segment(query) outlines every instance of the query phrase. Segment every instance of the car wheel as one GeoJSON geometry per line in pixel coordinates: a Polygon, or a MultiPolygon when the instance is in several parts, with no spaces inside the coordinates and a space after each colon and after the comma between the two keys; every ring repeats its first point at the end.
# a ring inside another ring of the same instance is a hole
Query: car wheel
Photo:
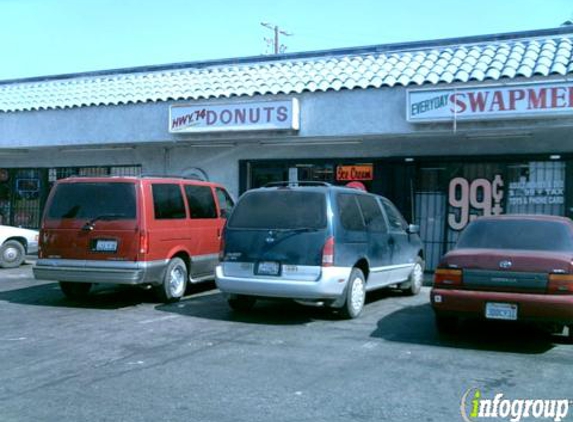
{"type": "Polygon", "coordinates": [[[231,295],[226,299],[231,309],[238,312],[246,312],[252,309],[256,302],[256,298],[251,296],[241,295],[231,295]]]}
{"type": "Polygon", "coordinates": [[[92,286],[92,283],[63,282],[59,282],[60,288],[64,294],[68,299],[75,300],[80,300],[84,299],[88,296],[92,286]]]}
{"type": "Polygon", "coordinates": [[[419,293],[423,284],[424,274],[424,261],[419,257],[418,257],[411,272],[409,276],[408,281],[404,282],[400,287],[403,293],[407,295],[413,296],[419,293]]]}
{"type": "Polygon", "coordinates": [[[346,291],[346,299],[344,304],[340,311],[343,318],[348,319],[352,319],[358,317],[361,313],[364,307],[366,292],[366,282],[362,271],[357,268],[353,268],[351,272],[346,291]]]}
{"type": "Polygon", "coordinates": [[[181,258],[172,258],[170,261],[166,269],[162,284],[155,288],[156,293],[159,300],[164,303],[171,303],[179,301],[185,293],[188,279],[188,275],[187,268],[184,262],[181,258]]]}
{"type": "Polygon", "coordinates": [[[573,325],[569,325],[565,328],[567,328],[566,338],[566,342],[569,344],[573,344],[573,325]]]}
{"type": "Polygon", "coordinates": [[[24,246],[20,242],[13,240],[9,240],[4,243],[0,248],[0,267],[7,268],[14,268],[20,266],[23,262],[25,258],[25,250],[24,246]]]}
{"type": "Polygon", "coordinates": [[[458,325],[458,318],[453,316],[447,316],[435,314],[435,319],[436,327],[439,333],[444,334],[450,334],[454,333],[457,329],[458,325]]]}

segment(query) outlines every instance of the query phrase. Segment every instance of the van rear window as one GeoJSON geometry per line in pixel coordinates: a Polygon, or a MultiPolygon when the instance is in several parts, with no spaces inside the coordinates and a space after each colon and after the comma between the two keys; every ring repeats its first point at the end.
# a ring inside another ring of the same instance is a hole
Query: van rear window
{"type": "Polygon", "coordinates": [[[51,219],[70,219],[74,218],[87,219],[99,217],[108,217],[116,219],[135,219],[136,215],[135,184],[128,183],[84,182],[86,183],[65,183],[57,185],[47,216],[51,219]]]}
{"type": "Polygon", "coordinates": [[[312,192],[305,192],[286,190],[247,193],[235,207],[228,224],[228,228],[257,229],[276,229],[280,230],[301,229],[321,229],[326,228],[326,201],[324,193],[312,192]]]}

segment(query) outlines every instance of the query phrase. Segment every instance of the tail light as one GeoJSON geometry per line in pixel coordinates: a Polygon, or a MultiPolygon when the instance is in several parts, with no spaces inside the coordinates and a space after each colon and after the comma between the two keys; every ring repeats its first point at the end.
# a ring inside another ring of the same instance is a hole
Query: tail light
{"type": "Polygon", "coordinates": [[[463,283],[463,274],[461,269],[437,268],[434,274],[434,286],[439,287],[461,286],[463,283]]]}
{"type": "Polygon", "coordinates": [[[140,232],[139,241],[139,253],[142,254],[147,254],[149,250],[149,237],[147,232],[146,231],[142,231],[140,232]]]}
{"type": "Polygon", "coordinates": [[[548,283],[547,288],[547,292],[550,294],[573,294],[573,274],[550,274],[548,283]]]}
{"type": "Polygon", "coordinates": [[[334,254],[335,246],[334,237],[330,236],[332,237],[329,237],[324,245],[322,252],[322,266],[325,267],[330,267],[334,265],[334,254]]]}

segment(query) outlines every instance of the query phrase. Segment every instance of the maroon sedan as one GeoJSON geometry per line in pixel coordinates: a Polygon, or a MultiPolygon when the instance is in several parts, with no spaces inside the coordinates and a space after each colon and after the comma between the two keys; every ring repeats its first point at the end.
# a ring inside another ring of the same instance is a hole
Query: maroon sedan
{"type": "Polygon", "coordinates": [[[573,222],[568,218],[552,216],[532,215],[505,215],[475,219],[462,233],[454,249],[443,257],[434,275],[434,284],[431,294],[431,303],[435,313],[437,326],[440,331],[451,331],[456,327],[460,317],[475,317],[493,320],[526,321],[540,322],[557,331],[562,331],[565,326],[570,327],[569,334],[571,339],[573,328],[573,222]]]}

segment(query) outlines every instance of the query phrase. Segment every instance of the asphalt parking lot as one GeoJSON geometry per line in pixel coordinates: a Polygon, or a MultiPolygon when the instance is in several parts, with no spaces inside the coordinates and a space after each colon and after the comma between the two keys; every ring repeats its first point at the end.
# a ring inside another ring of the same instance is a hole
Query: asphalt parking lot
{"type": "MultiPolygon", "coordinates": [[[[29,264],[17,269],[0,271],[0,421],[336,421],[461,421],[461,398],[469,388],[479,388],[483,396],[492,397],[499,392],[512,399],[573,399],[573,347],[557,336],[549,336],[529,326],[468,323],[455,336],[439,337],[434,327],[427,286],[418,297],[405,297],[389,290],[369,296],[364,314],[357,320],[341,320],[326,310],[299,306],[290,302],[262,302],[248,315],[233,314],[212,283],[194,289],[180,303],[169,305],[156,304],[151,293],[136,289],[99,289],[85,304],[66,301],[55,283],[35,281],[29,264]]],[[[572,409],[565,420],[573,420],[572,409]]]]}

